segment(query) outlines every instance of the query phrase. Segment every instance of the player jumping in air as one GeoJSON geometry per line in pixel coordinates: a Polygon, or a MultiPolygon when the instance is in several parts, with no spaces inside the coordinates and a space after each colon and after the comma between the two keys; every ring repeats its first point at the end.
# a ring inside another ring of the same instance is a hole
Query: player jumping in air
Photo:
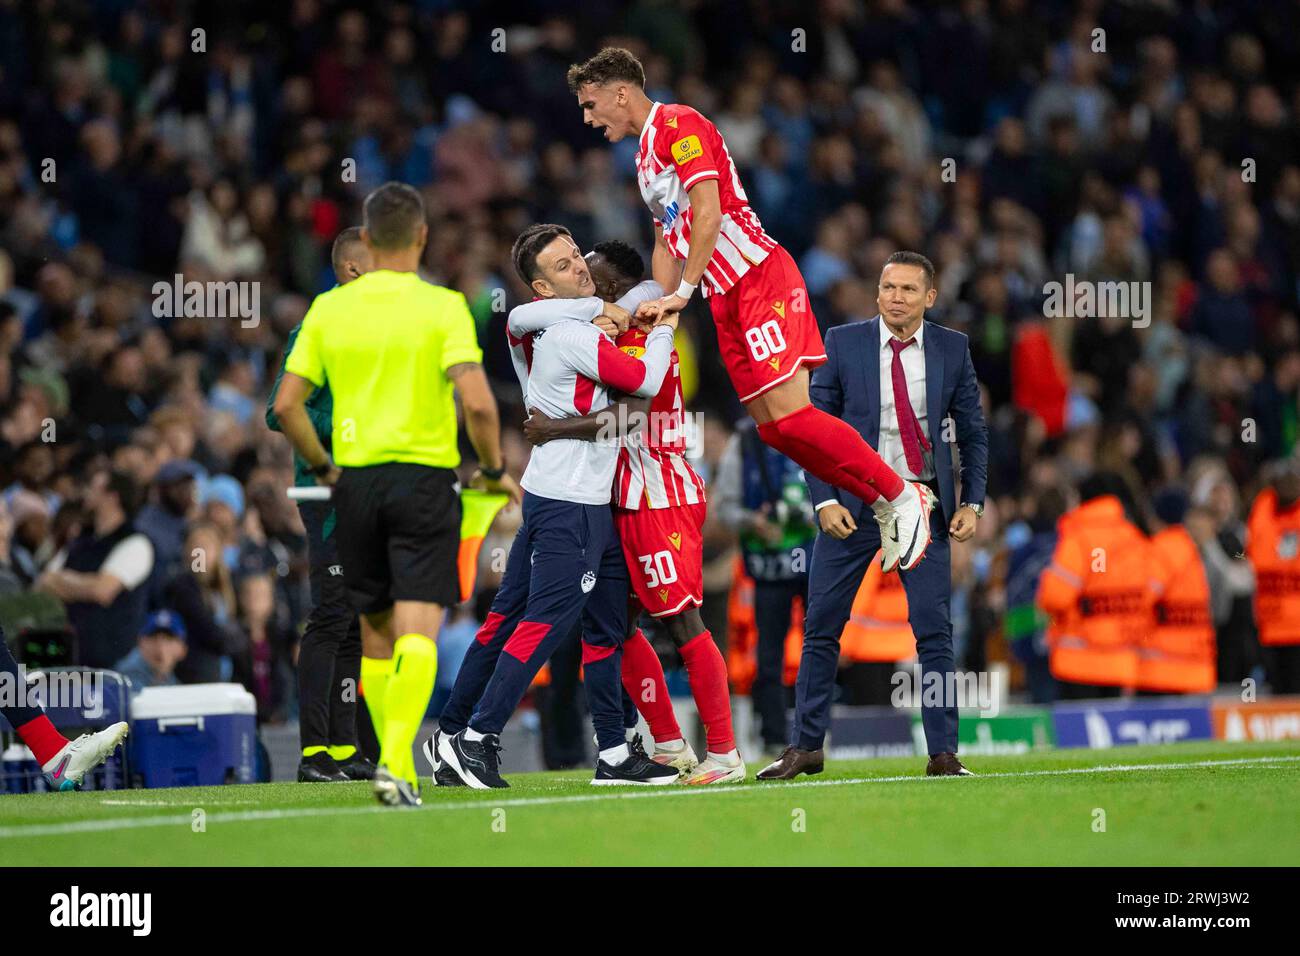
{"type": "Polygon", "coordinates": [[[722,356],[730,377],[764,441],[819,478],[868,502],[881,528],[883,570],[910,569],[921,560],[930,539],[929,515],[936,499],[925,485],[900,479],[852,426],[812,406],[809,395],[809,369],[825,362],[826,354],[802,278],[791,256],[764,231],[748,200],[724,141],[713,124],[690,106],[652,102],[644,92],[644,69],[634,55],[622,48],[607,48],[568,72],[568,86],[576,95],[586,123],[603,131],[609,143],[638,134],[637,177],[642,196],[655,218],[656,243],[652,260],[653,279],[674,292],[641,307],[643,316],[682,310],[699,286],[711,306],[722,356]]]}
{"type": "MultiPolygon", "coordinates": [[[[686,438],[678,360],[674,350],[670,369],[654,399],[623,398],[622,426],[647,423],[621,443],[614,485],[614,518],[632,582],[628,622],[631,633],[624,644],[622,676],[625,689],[645,717],[655,740],[654,760],[683,769],[685,783],[697,785],[743,781],[746,768],[735,746],[725,661],[700,617],[703,587],[702,528],[706,514],[705,485],[685,458],[686,438]],[[698,765],[677,724],[658,656],[635,623],[642,608],[661,622],[683,657],[696,706],[706,730],[708,753],[698,765]]],[[[599,297],[633,311],[641,302],[661,297],[664,290],[654,281],[641,282],[645,265],[640,255],[625,243],[614,241],[597,244],[586,258],[599,297]]],[[[535,445],[559,438],[602,440],[621,430],[617,409],[613,408],[578,418],[553,419],[532,408],[524,433],[535,445]]],[[[631,326],[614,340],[619,348],[638,358],[643,353],[648,330],[631,326]]]]}

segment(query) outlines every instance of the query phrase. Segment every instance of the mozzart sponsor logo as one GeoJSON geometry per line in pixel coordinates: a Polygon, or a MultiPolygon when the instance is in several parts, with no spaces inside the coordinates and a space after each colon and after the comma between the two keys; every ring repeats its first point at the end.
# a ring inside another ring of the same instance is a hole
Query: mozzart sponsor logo
{"type": "Polygon", "coordinates": [[[1101,749],[1124,745],[1168,743],[1184,740],[1211,739],[1212,733],[1209,706],[1181,701],[1167,705],[1130,706],[1126,705],[1058,705],[1054,714],[1057,745],[1063,747],[1086,747],[1101,749]]]}
{"type": "Polygon", "coordinates": [[[57,893],[51,897],[50,925],[59,928],[130,928],[134,936],[141,937],[151,935],[152,898],[150,893],[103,893],[83,892],[74,884],[68,893],[57,893]]]}

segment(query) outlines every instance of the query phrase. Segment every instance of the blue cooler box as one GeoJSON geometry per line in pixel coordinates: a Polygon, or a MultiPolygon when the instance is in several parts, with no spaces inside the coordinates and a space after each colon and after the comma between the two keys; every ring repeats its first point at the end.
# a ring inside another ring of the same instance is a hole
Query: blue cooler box
{"type": "Polygon", "coordinates": [[[145,688],[131,702],[132,723],[130,737],[132,772],[141,785],[148,788],[249,783],[255,781],[256,735],[256,705],[253,695],[236,683],[145,688]]]}

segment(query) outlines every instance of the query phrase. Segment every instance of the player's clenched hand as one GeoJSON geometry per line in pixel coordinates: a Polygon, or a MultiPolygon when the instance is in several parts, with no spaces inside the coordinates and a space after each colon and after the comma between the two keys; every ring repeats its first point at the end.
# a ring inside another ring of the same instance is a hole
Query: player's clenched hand
{"type": "Polygon", "coordinates": [[[627,330],[631,322],[631,313],[614,303],[604,302],[601,315],[596,322],[599,326],[601,318],[613,323],[617,330],[615,334],[621,334],[627,330]]]}
{"type": "Polygon", "coordinates": [[[648,327],[652,326],[659,317],[660,313],[658,306],[658,300],[649,300],[639,304],[635,312],[634,317],[638,325],[648,327]]]}
{"type": "Polygon", "coordinates": [[[688,300],[674,293],[650,302],[656,307],[658,314],[679,312],[687,306],[688,300]]]}
{"type": "Polygon", "coordinates": [[[611,319],[602,314],[595,319],[592,324],[598,328],[605,334],[612,339],[617,337],[620,333],[617,324],[611,319]]]}
{"type": "Polygon", "coordinates": [[[508,473],[503,474],[499,479],[489,479],[484,476],[481,471],[476,470],[469,483],[469,487],[492,493],[507,494],[512,505],[519,505],[522,500],[522,490],[514,478],[508,473]]]}
{"type": "Polygon", "coordinates": [[[534,445],[542,445],[556,437],[553,425],[555,421],[535,408],[529,408],[529,418],[523,423],[523,431],[525,439],[534,445]]]}
{"type": "Polygon", "coordinates": [[[342,473],[341,468],[331,463],[329,470],[323,475],[316,478],[317,484],[332,487],[336,485],[342,473]]]}
{"type": "Polygon", "coordinates": [[[825,506],[818,511],[818,517],[822,531],[840,540],[845,539],[858,529],[850,511],[836,502],[825,506]]]}

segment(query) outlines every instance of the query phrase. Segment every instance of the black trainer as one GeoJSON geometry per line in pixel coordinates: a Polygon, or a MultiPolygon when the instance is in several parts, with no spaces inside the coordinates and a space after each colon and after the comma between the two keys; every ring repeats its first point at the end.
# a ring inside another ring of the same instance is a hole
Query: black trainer
{"type": "Polygon", "coordinates": [[[375,764],[358,751],[347,759],[337,763],[340,770],[347,779],[352,781],[373,780],[377,768],[375,764]]]}
{"type": "Polygon", "coordinates": [[[434,773],[433,778],[435,785],[439,787],[464,787],[466,785],[452,768],[444,761],[434,773]]]}
{"type": "Polygon", "coordinates": [[[444,763],[452,769],[463,783],[474,789],[489,789],[508,788],[509,784],[499,774],[499,757],[501,748],[498,735],[488,734],[478,741],[469,740],[464,730],[452,736],[440,735],[438,753],[444,763]]]}
{"type": "Polygon", "coordinates": [[[300,762],[297,775],[298,782],[324,783],[346,782],[350,779],[342,771],[339,766],[327,752],[322,751],[303,758],[300,762]]]}
{"type": "Polygon", "coordinates": [[[438,753],[441,739],[444,735],[439,727],[422,745],[421,750],[430,765],[436,780],[437,775],[443,766],[443,762],[438,753]]]}
{"type": "Polygon", "coordinates": [[[642,753],[633,752],[622,764],[612,765],[599,758],[592,784],[599,786],[642,785],[667,785],[676,782],[679,776],[677,768],[656,763],[642,753]]]}

